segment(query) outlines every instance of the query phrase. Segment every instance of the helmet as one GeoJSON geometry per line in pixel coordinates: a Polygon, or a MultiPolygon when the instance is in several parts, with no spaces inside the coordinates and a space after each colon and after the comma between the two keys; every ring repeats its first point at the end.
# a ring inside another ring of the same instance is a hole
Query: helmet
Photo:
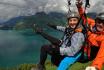
{"type": "Polygon", "coordinates": [[[76,17],[74,18],[80,18],[79,13],[75,12],[68,12],[67,17],[68,19],[76,17]]]}
{"type": "Polygon", "coordinates": [[[95,21],[96,19],[103,20],[104,22],[104,12],[100,13],[97,15],[95,21]]]}

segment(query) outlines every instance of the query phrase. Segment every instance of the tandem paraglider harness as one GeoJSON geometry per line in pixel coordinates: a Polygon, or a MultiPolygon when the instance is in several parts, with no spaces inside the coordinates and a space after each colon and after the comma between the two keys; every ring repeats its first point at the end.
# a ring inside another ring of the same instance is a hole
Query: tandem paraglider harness
{"type": "MultiPolygon", "coordinates": [[[[82,54],[78,61],[78,62],[85,63],[89,61],[90,61],[90,57],[91,53],[89,51],[90,46],[89,45],[87,38],[87,32],[88,30],[91,31],[88,25],[88,22],[86,22],[86,25],[83,24],[84,21],[82,19],[83,15],[86,17],[86,21],[87,20],[87,16],[84,10],[84,14],[82,14],[82,17],[81,15],[79,21],[77,25],[73,31],[75,31],[75,30],[78,26],[79,25],[83,26],[82,27],[82,33],[84,34],[85,38],[85,42],[84,42],[82,47],[80,51],[75,55],[78,55],[81,51],[82,54]]],[[[89,0],[86,0],[85,4],[85,11],[86,9],[87,8],[91,7],[90,6],[89,0]]],[[[67,12],[71,12],[71,11],[70,7],[71,3],[70,1],[72,0],[68,0],[69,11],[67,12]]],[[[82,0],[77,0],[78,3],[78,1],[82,2],[82,0]]],[[[71,29],[69,32],[70,34],[71,29]]]]}

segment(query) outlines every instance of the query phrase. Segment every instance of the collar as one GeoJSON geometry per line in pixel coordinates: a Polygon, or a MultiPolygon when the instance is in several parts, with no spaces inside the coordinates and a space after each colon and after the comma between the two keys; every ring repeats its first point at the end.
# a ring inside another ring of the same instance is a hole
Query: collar
{"type": "Polygon", "coordinates": [[[99,35],[104,35],[104,30],[103,32],[99,32],[95,31],[97,32],[93,32],[99,35]]]}

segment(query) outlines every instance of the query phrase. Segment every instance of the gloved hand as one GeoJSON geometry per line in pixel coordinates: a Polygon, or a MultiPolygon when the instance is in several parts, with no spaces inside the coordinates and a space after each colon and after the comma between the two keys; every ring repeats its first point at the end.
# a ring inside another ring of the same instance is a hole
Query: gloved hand
{"type": "Polygon", "coordinates": [[[96,67],[92,66],[88,66],[88,68],[87,66],[85,70],[98,70],[96,67]]]}
{"type": "Polygon", "coordinates": [[[39,33],[40,33],[44,30],[40,27],[38,27],[35,23],[33,27],[34,32],[39,33]]]}
{"type": "Polygon", "coordinates": [[[83,3],[82,4],[82,0],[76,0],[76,3],[77,7],[81,7],[83,3]]]}
{"type": "Polygon", "coordinates": [[[44,30],[42,28],[38,27],[36,27],[35,31],[36,33],[40,33],[44,30]]]}

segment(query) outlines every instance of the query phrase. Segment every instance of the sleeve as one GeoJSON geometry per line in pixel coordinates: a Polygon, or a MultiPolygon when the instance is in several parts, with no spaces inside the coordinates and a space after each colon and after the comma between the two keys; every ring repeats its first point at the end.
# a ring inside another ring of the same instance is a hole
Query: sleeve
{"type": "Polygon", "coordinates": [[[84,11],[84,10],[81,5],[80,7],[77,6],[80,17],[82,17],[83,23],[85,25],[87,21],[84,11]]]}
{"type": "Polygon", "coordinates": [[[42,36],[53,44],[56,45],[60,45],[61,41],[58,39],[52,36],[51,36],[48,34],[44,32],[41,32],[40,35],[42,35],[42,36]]]}
{"type": "Polygon", "coordinates": [[[96,57],[93,61],[92,64],[92,66],[94,66],[100,70],[101,70],[102,66],[104,63],[104,39],[101,43],[100,47],[99,45],[100,48],[96,57]]]}
{"type": "Polygon", "coordinates": [[[67,27],[60,26],[55,27],[58,28],[56,29],[64,32],[66,28],[67,27]]]}
{"type": "Polygon", "coordinates": [[[83,23],[85,26],[87,22],[89,26],[92,31],[92,27],[93,28],[95,24],[95,20],[91,18],[86,17],[86,15],[84,11],[85,11],[82,7],[82,6],[79,7],[77,6],[79,14],[82,18],[83,22],[83,23]]]}
{"type": "Polygon", "coordinates": [[[85,39],[83,33],[77,32],[79,33],[76,33],[72,36],[71,41],[71,46],[61,47],[60,48],[60,54],[63,55],[73,56],[78,52],[79,52],[81,48],[83,45],[85,39]]]}

